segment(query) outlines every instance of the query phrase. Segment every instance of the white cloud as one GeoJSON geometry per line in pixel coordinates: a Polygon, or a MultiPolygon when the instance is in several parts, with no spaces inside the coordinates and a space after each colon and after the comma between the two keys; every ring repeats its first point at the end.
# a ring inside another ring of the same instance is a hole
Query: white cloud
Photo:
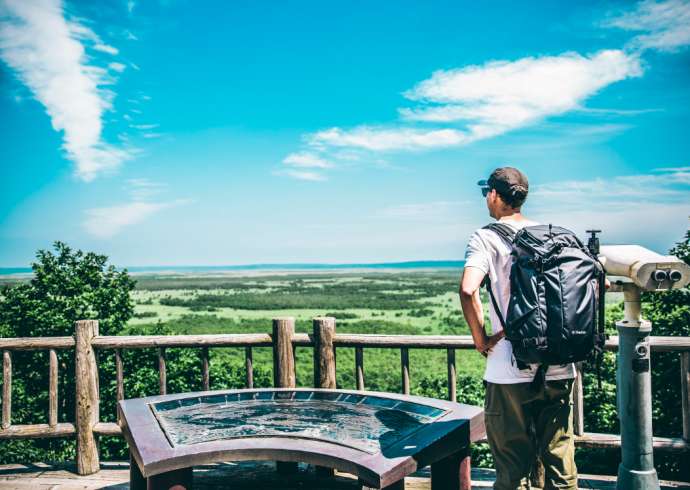
{"type": "Polygon", "coordinates": [[[77,22],[65,20],[60,0],[38,0],[30,2],[23,0],[3,0],[0,4],[0,14],[3,18],[0,28],[0,56],[16,73],[18,77],[31,91],[37,100],[44,105],[55,130],[63,132],[63,147],[68,158],[75,163],[77,176],[88,182],[102,172],[115,168],[123,161],[131,157],[131,152],[111,145],[102,140],[102,114],[111,108],[114,93],[101,87],[113,82],[104,69],[88,64],[84,47],[79,41],[91,42],[94,49],[116,54],[116,49],[103,44],[93,32],[77,22]]]}
{"type": "Polygon", "coordinates": [[[149,130],[154,129],[160,126],[159,124],[131,124],[130,127],[141,130],[149,130]]]}
{"type": "Polygon", "coordinates": [[[433,202],[404,204],[389,206],[378,211],[374,216],[386,219],[393,219],[411,221],[435,222],[436,221],[457,223],[463,219],[463,210],[476,203],[468,201],[431,201],[433,202]]]}
{"type": "Polygon", "coordinates": [[[94,237],[103,239],[110,238],[118,234],[125,228],[142,222],[163,210],[190,203],[189,199],[179,199],[171,201],[155,202],[150,200],[167,189],[167,184],[156,182],[144,178],[128,179],[126,189],[130,195],[131,201],[127,203],[104,207],[90,209],[85,211],[85,218],[82,224],[86,231],[94,237]]]}
{"type": "Polygon", "coordinates": [[[280,171],[275,173],[279,174],[283,174],[299,180],[312,181],[323,181],[327,180],[326,176],[317,172],[291,169],[280,171]]]}
{"type": "Polygon", "coordinates": [[[466,122],[469,133],[467,140],[472,141],[497,135],[513,129],[532,124],[546,117],[563,113],[579,108],[582,102],[603,88],[615,82],[643,74],[639,58],[619,50],[604,50],[588,57],[572,52],[554,56],[524,58],[516,61],[499,61],[452,70],[438,71],[404,94],[409,99],[435,105],[401,110],[404,119],[437,122],[461,121],[466,122]]]}
{"type": "Polygon", "coordinates": [[[138,178],[140,179],[130,179],[127,181],[129,193],[134,201],[143,201],[147,200],[163,191],[167,188],[167,185],[162,183],[154,182],[148,179],[138,178]]]}
{"type": "Polygon", "coordinates": [[[309,144],[316,147],[328,146],[358,148],[373,151],[410,150],[427,149],[459,145],[467,141],[467,136],[464,132],[453,129],[426,130],[422,129],[399,127],[384,128],[367,126],[361,126],[350,130],[343,130],[339,128],[333,128],[315,133],[308,137],[309,144]]]}
{"type": "Polygon", "coordinates": [[[290,153],[283,161],[284,164],[294,167],[305,168],[319,168],[324,169],[334,167],[331,163],[325,160],[317,154],[308,152],[290,153]]]}
{"type": "Polygon", "coordinates": [[[634,10],[626,12],[607,21],[603,25],[630,31],[645,32],[635,37],[630,43],[632,47],[642,49],[656,49],[662,51],[674,51],[686,46],[690,45],[690,3],[686,0],[669,0],[663,1],[645,0],[638,3],[634,10]]]}
{"type": "Polygon", "coordinates": [[[690,169],[683,167],[664,169],[656,169],[656,173],[621,176],[575,181],[565,181],[538,185],[531,188],[528,200],[532,205],[536,203],[538,208],[556,209],[561,211],[577,209],[603,207],[610,209],[628,210],[651,203],[667,205],[690,203],[690,169]]]}
{"type": "Polygon", "coordinates": [[[334,127],[306,135],[304,139],[307,149],[329,154],[333,158],[336,151],[351,149],[373,152],[412,151],[461,146],[534,124],[548,117],[575,110],[582,110],[584,101],[608,85],[628,78],[641,76],[643,72],[640,59],[635,55],[619,50],[604,50],[588,56],[570,52],[555,56],[530,57],[512,61],[494,61],[479,65],[434,72],[430,78],[419,83],[404,94],[407,99],[418,103],[417,106],[398,109],[403,121],[385,126],[360,125],[350,129],[334,127]]]}
{"type": "Polygon", "coordinates": [[[118,49],[112,46],[100,43],[98,43],[93,45],[93,49],[102,52],[112,55],[116,55],[120,52],[119,51],[118,49]]]}
{"type": "Polygon", "coordinates": [[[115,206],[91,209],[86,211],[86,218],[83,224],[86,231],[94,237],[103,239],[110,238],[118,234],[125,228],[142,222],[151,216],[165,209],[181,203],[180,201],[158,203],[139,201],[129,203],[115,206]]]}
{"type": "Polygon", "coordinates": [[[107,65],[110,69],[119,73],[123,72],[126,68],[126,65],[123,64],[118,62],[112,62],[107,65]]]}

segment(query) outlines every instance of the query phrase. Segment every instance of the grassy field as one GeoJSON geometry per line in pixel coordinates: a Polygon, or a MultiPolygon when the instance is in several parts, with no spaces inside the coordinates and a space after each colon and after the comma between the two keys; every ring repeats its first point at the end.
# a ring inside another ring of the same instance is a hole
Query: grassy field
{"type": "MultiPolygon", "coordinates": [[[[162,325],[174,333],[240,333],[271,332],[271,318],[286,316],[295,317],[297,331],[310,332],[313,317],[334,316],[337,320],[337,331],[343,333],[413,334],[418,335],[447,334],[466,335],[470,333],[461,313],[457,291],[461,270],[420,270],[411,272],[335,272],[274,274],[164,275],[136,276],[137,288],[133,296],[136,305],[135,316],[127,326],[132,333],[148,333],[162,325]]],[[[396,391],[400,389],[400,351],[392,349],[365,349],[365,377],[367,388],[396,391]]],[[[416,390],[424,378],[446,377],[445,350],[410,350],[412,390],[416,390]]],[[[354,387],[354,349],[339,349],[337,354],[339,387],[347,388],[354,387]]],[[[481,377],[484,367],[484,358],[473,350],[457,351],[457,373],[481,377]]],[[[307,386],[311,384],[312,362],[310,349],[297,349],[297,376],[299,385],[307,386]]],[[[242,349],[211,349],[211,359],[222,357],[242,364],[244,355],[242,349]]],[[[268,349],[256,349],[255,365],[268,370],[272,369],[271,354],[268,349]]],[[[610,297],[609,301],[619,302],[620,298],[610,297]]]]}
{"type": "MultiPolygon", "coordinates": [[[[317,316],[334,316],[337,320],[337,331],[342,333],[433,334],[470,334],[461,314],[457,292],[460,270],[454,271],[292,273],[283,275],[219,276],[138,276],[134,300],[136,305],[135,316],[127,327],[132,332],[151,332],[161,324],[175,333],[231,333],[270,332],[272,318],[286,316],[295,317],[297,331],[310,332],[312,319],[317,316]]],[[[366,349],[365,354],[365,380],[367,388],[400,391],[400,352],[393,349],[366,349]]],[[[446,376],[445,350],[410,350],[412,387],[414,392],[423,378],[446,376]]],[[[344,388],[354,388],[354,349],[338,349],[338,384],[344,388]]],[[[484,358],[474,351],[459,351],[457,355],[458,372],[478,376],[483,372],[484,358]]],[[[297,349],[297,381],[300,386],[312,384],[312,349],[297,349]]],[[[222,357],[241,363],[244,355],[242,349],[211,349],[211,359],[222,357]]],[[[256,349],[254,364],[270,371],[272,366],[270,349],[256,349]]]]}

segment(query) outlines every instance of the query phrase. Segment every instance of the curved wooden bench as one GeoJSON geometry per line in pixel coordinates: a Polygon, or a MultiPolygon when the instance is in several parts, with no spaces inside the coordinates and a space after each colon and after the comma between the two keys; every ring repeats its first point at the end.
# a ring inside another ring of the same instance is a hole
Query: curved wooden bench
{"type": "Polygon", "coordinates": [[[226,461],[265,460],[284,462],[301,462],[355,474],[365,485],[375,488],[402,488],[404,477],[430,464],[432,468],[432,486],[433,490],[470,488],[469,448],[471,443],[485,437],[482,408],[435,399],[390,393],[291,388],[214,391],[157,396],[119,401],[121,426],[132,456],[130,488],[192,488],[192,466],[226,461]]]}

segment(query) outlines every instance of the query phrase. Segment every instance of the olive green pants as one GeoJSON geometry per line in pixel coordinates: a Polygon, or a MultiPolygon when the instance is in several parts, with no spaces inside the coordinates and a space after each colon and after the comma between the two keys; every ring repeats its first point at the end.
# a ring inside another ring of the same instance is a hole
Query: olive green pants
{"type": "Polygon", "coordinates": [[[554,381],[548,381],[538,391],[530,389],[530,383],[508,384],[486,383],[485,420],[488,441],[495,461],[496,477],[494,489],[503,490],[530,489],[529,477],[538,456],[543,463],[545,475],[545,489],[577,489],[577,472],[574,460],[574,447],[572,393],[573,379],[554,381]]]}

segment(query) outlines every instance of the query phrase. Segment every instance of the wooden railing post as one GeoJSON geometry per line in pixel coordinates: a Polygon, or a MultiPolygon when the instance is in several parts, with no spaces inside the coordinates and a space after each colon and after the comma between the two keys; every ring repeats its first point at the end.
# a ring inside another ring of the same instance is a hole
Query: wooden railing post
{"type": "Polygon", "coordinates": [[[291,316],[284,318],[278,318],[273,320],[273,336],[272,334],[273,348],[274,386],[280,388],[292,388],[296,386],[296,379],[292,340],[294,333],[295,320],[291,316]]]}
{"type": "Polygon", "coordinates": [[[246,374],[245,372],[246,378],[246,388],[251,389],[253,388],[253,362],[252,347],[248,345],[245,349],[245,364],[246,374]]]}
{"type": "Polygon", "coordinates": [[[448,395],[448,399],[453,402],[457,402],[457,383],[456,360],[455,349],[449,348],[447,351],[447,373],[448,395]]]}
{"type": "Polygon", "coordinates": [[[402,390],[403,394],[408,395],[410,394],[410,386],[409,363],[409,349],[405,347],[400,349],[401,361],[401,370],[402,386],[402,390]]]}
{"type": "Polygon", "coordinates": [[[7,350],[3,351],[3,380],[2,403],[2,416],[0,428],[4,429],[10,428],[11,423],[11,419],[12,385],[12,361],[11,352],[7,350]]]}
{"type": "Polygon", "coordinates": [[[335,334],[335,318],[329,317],[321,317],[313,319],[314,359],[314,387],[319,388],[336,389],[336,371],[335,352],[333,342],[335,334]]]}
{"type": "Polygon", "coordinates": [[[48,410],[49,418],[49,425],[52,429],[57,426],[58,416],[58,364],[57,353],[55,349],[49,349],[49,412],[48,410]]]}
{"type": "MultiPolygon", "coordinates": [[[[278,388],[294,388],[296,384],[295,364],[292,340],[294,335],[295,320],[291,317],[273,319],[272,337],[273,351],[273,364],[274,386],[278,388]]],[[[276,466],[278,473],[286,475],[296,473],[298,468],[295,462],[276,461],[276,466]]]]}
{"type": "Polygon", "coordinates": [[[363,349],[360,345],[355,348],[355,371],[356,385],[356,389],[361,391],[364,390],[365,385],[364,380],[364,354],[363,349]]]}
{"type": "Polygon", "coordinates": [[[83,475],[92,474],[100,470],[97,440],[93,430],[99,419],[99,404],[98,371],[95,353],[91,340],[98,335],[98,321],[92,320],[83,320],[75,323],[75,359],[76,395],[77,469],[78,474],[83,475]]]}

